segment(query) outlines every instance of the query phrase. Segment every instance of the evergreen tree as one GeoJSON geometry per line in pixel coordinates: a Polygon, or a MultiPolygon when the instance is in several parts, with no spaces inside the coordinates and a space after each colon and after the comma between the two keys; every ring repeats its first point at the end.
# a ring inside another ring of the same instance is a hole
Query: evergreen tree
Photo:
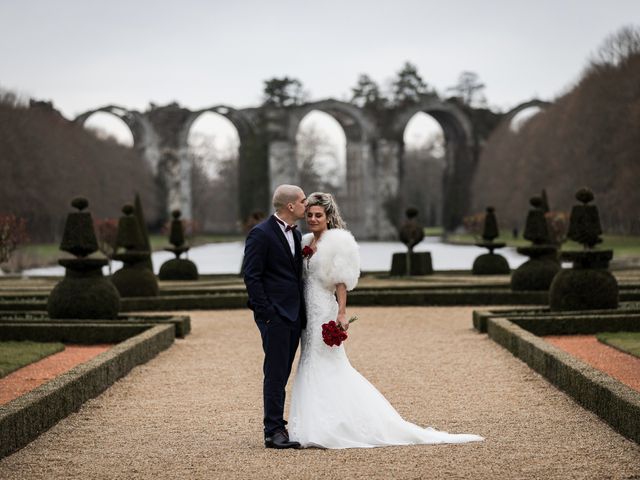
{"type": "Polygon", "coordinates": [[[286,107],[303,104],[306,99],[307,95],[304,91],[302,84],[298,79],[286,77],[279,78],[275,77],[264,81],[263,98],[263,105],[267,106],[286,107]]]}
{"type": "Polygon", "coordinates": [[[351,103],[362,108],[370,108],[376,110],[383,108],[387,102],[387,100],[381,93],[378,84],[370,77],[366,74],[361,74],[355,87],[352,87],[352,94],[351,103]]]}
{"type": "Polygon", "coordinates": [[[423,96],[436,93],[434,91],[430,91],[426,83],[419,74],[416,66],[409,62],[405,62],[403,68],[397,73],[397,77],[392,84],[392,96],[394,105],[400,107],[416,103],[418,103],[423,96]]]}

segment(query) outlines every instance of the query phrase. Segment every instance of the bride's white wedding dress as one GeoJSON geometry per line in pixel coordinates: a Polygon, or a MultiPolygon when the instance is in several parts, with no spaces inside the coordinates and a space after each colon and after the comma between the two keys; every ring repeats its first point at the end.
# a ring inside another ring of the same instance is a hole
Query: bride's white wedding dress
{"type": "MultiPolygon", "coordinates": [[[[417,444],[461,443],[484,440],[480,436],[468,434],[451,434],[430,428],[423,428],[404,420],[379,391],[351,366],[345,352],[344,345],[329,347],[323,342],[321,325],[337,318],[338,307],[335,295],[335,284],[344,283],[350,291],[356,286],[360,272],[359,250],[354,238],[348,231],[334,229],[325,231],[317,244],[317,252],[308,260],[304,258],[305,298],[307,313],[307,326],[301,336],[301,355],[294,382],[289,417],[289,432],[291,440],[300,442],[303,447],[346,448],[417,444]]],[[[303,247],[311,243],[312,233],[302,238],[303,247]]]]}

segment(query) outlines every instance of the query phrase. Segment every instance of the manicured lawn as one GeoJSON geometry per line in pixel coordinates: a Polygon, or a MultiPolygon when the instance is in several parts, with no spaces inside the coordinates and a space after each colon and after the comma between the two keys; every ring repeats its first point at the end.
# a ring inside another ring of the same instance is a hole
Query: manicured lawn
{"type": "Polygon", "coordinates": [[[640,358],[640,332],[608,332],[604,333],[596,334],[597,339],[602,342],[611,346],[640,358]]]}
{"type": "Polygon", "coordinates": [[[425,236],[442,236],[444,232],[444,231],[443,227],[426,227],[423,229],[425,236]]]}
{"type": "Polygon", "coordinates": [[[24,366],[28,365],[52,354],[63,350],[65,346],[61,343],[39,343],[27,341],[20,342],[12,341],[0,342],[0,378],[24,366]]]}
{"type": "MultiPolygon", "coordinates": [[[[481,237],[466,233],[448,234],[444,240],[447,243],[466,245],[473,245],[478,242],[482,241],[481,237]]],[[[531,243],[521,237],[514,239],[512,235],[502,235],[494,240],[496,242],[501,242],[513,247],[529,245],[531,243]]]]}
{"type": "MultiPolygon", "coordinates": [[[[640,257],[640,237],[636,236],[611,235],[606,234],[602,236],[603,242],[596,247],[599,249],[610,249],[614,250],[614,257],[640,257]]],[[[470,234],[449,234],[445,242],[457,244],[473,245],[481,239],[477,238],[470,234]]],[[[512,247],[525,246],[531,243],[521,237],[515,239],[510,235],[504,235],[494,240],[497,242],[503,242],[512,247]]],[[[562,250],[581,250],[583,246],[571,241],[567,241],[562,246],[562,250]]]]}
{"type": "Polygon", "coordinates": [[[35,256],[50,257],[54,255],[60,255],[59,244],[47,243],[42,244],[27,244],[20,247],[20,249],[29,254],[35,256]]]}

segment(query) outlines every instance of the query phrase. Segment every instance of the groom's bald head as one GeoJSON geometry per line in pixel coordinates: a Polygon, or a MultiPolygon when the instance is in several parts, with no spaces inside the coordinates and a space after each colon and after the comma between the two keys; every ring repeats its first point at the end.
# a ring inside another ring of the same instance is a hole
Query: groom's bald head
{"type": "Polygon", "coordinates": [[[279,218],[289,224],[293,224],[298,220],[304,218],[305,214],[306,199],[303,191],[300,187],[293,185],[281,185],[276,188],[273,197],[273,204],[279,218]]]}
{"type": "Polygon", "coordinates": [[[277,187],[274,193],[272,202],[274,207],[277,212],[279,212],[286,208],[287,204],[291,203],[295,203],[301,193],[304,194],[301,188],[294,185],[290,185],[284,184],[277,187]]]}

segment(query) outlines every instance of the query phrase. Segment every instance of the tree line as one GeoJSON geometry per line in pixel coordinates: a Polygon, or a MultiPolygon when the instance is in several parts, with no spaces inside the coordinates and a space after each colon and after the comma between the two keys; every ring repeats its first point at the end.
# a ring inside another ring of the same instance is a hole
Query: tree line
{"type": "Polygon", "coordinates": [[[90,200],[89,208],[95,219],[120,217],[122,204],[133,202],[135,191],[141,195],[147,220],[152,224],[162,222],[156,186],[151,170],[135,150],[122,146],[112,139],[101,140],[81,126],[64,119],[48,102],[25,102],[10,92],[0,91],[0,214],[12,214],[25,220],[27,233],[33,243],[60,241],[67,213],[71,210],[70,199],[81,194],[90,200]]]}
{"type": "Polygon", "coordinates": [[[613,233],[640,234],[638,211],[640,203],[640,190],[637,183],[640,178],[640,73],[640,29],[626,26],[606,39],[590,60],[575,87],[517,129],[505,122],[490,137],[481,154],[472,188],[472,212],[480,212],[488,205],[495,206],[501,225],[505,228],[524,227],[529,198],[546,188],[551,209],[568,212],[576,202],[574,194],[582,185],[593,189],[605,231],[613,233]]]}
{"type": "MultiPolygon", "coordinates": [[[[440,96],[436,89],[428,84],[413,63],[406,61],[391,80],[386,88],[382,87],[366,73],[360,73],[355,86],[351,87],[349,102],[359,107],[376,111],[397,109],[420,102],[424,97],[433,96],[440,96]]],[[[263,106],[290,107],[303,104],[309,100],[309,94],[300,80],[294,77],[285,76],[271,78],[264,81],[263,96],[263,106]]],[[[448,97],[457,97],[462,104],[473,107],[485,107],[487,102],[484,92],[485,87],[476,72],[462,71],[459,76],[456,84],[446,89],[448,97]]]]}

